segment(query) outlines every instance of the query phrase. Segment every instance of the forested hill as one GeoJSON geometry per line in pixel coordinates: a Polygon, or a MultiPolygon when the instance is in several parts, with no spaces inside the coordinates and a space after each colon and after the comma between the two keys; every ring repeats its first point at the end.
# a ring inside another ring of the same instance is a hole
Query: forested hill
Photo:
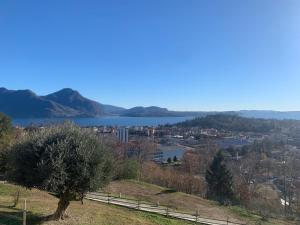
{"type": "Polygon", "coordinates": [[[251,132],[266,133],[276,129],[279,129],[287,126],[294,125],[300,126],[300,121],[285,120],[263,119],[248,118],[242,117],[236,115],[220,114],[215,115],[209,115],[205,117],[197,118],[180,123],[177,124],[177,126],[184,127],[197,127],[205,129],[206,128],[213,128],[221,130],[233,131],[240,132],[251,132]]]}

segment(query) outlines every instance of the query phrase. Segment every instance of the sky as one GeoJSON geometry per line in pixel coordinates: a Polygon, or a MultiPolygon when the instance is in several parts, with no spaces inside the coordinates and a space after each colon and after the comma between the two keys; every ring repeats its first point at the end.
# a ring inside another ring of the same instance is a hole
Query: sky
{"type": "Polygon", "coordinates": [[[100,102],[129,108],[136,106],[160,106],[175,110],[187,110],[216,111],[251,109],[262,109],[288,111],[300,110],[300,0],[294,0],[106,0],[50,0],[46,1],[34,0],[0,0],[0,86],[10,89],[31,89],[39,95],[44,95],[66,87],[78,90],[82,95],[100,102]]]}

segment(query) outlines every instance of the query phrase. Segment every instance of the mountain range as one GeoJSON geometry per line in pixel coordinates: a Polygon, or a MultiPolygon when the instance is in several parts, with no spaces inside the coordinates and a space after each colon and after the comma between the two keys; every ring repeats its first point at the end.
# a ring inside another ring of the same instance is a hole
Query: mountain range
{"type": "Polygon", "coordinates": [[[250,110],[219,112],[188,112],[171,111],[167,109],[154,106],[148,107],[141,107],[141,106],[128,109],[112,105],[102,104],[84,97],[77,91],[69,88],[65,88],[54,93],[44,96],[40,96],[29,90],[9,90],[5,88],[0,88],[0,111],[14,118],[61,118],[84,117],[118,116],[137,117],[197,117],[201,117],[219,113],[234,114],[245,117],[273,119],[296,119],[300,120],[300,111],[285,112],[262,110],[250,110]]]}
{"type": "Polygon", "coordinates": [[[0,111],[14,118],[38,118],[73,117],[96,117],[110,115],[118,115],[126,109],[123,108],[102,104],[84,97],[78,92],[69,88],[66,88],[54,93],[44,96],[39,96],[30,90],[8,90],[4,88],[0,88],[0,111]]]}

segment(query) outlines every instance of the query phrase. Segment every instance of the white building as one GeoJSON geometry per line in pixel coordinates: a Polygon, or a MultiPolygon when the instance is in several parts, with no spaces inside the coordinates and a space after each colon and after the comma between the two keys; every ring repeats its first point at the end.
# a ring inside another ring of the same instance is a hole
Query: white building
{"type": "Polygon", "coordinates": [[[128,143],[129,139],[129,128],[125,127],[121,127],[120,129],[119,127],[116,133],[116,135],[119,141],[123,143],[128,143]]]}

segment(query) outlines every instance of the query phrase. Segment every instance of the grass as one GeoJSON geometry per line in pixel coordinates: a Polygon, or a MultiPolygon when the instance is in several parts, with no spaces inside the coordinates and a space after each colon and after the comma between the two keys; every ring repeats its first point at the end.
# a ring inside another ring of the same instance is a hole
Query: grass
{"type": "Polygon", "coordinates": [[[150,202],[154,204],[158,202],[163,206],[163,205],[182,212],[186,212],[191,214],[195,214],[197,209],[200,216],[208,218],[223,220],[227,220],[227,218],[232,222],[252,224],[271,225],[290,225],[297,224],[292,221],[289,221],[277,219],[269,219],[268,221],[264,221],[262,217],[258,215],[254,214],[243,208],[237,206],[227,207],[223,207],[214,202],[203,199],[203,198],[179,192],[158,186],[134,180],[124,180],[113,182],[105,189],[117,197],[121,192],[123,197],[130,199],[138,199],[142,201],[150,202]]]}
{"type": "Polygon", "coordinates": [[[210,218],[222,220],[226,220],[228,219],[233,222],[245,222],[237,216],[229,211],[220,207],[215,203],[196,196],[190,195],[165,188],[155,185],[137,181],[133,180],[123,180],[119,181],[113,182],[108,186],[106,190],[117,196],[121,193],[123,197],[130,199],[138,199],[142,201],[146,201],[155,204],[159,202],[161,206],[166,206],[174,210],[177,210],[181,212],[185,212],[190,214],[194,214],[198,211],[200,216],[210,218]]]}
{"type": "MultiPolygon", "coordinates": [[[[28,211],[28,225],[122,225],[126,224],[135,225],[184,225],[193,224],[187,222],[168,218],[154,214],[132,210],[116,206],[108,205],[85,200],[83,205],[79,202],[72,202],[67,212],[70,218],[65,221],[59,222],[46,222],[42,219],[49,215],[55,211],[57,204],[57,199],[45,192],[39,191],[34,189],[30,191],[10,184],[0,184],[0,225],[17,225],[22,224],[22,212],[23,202],[25,198],[27,199],[28,211]],[[17,189],[21,190],[20,202],[16,208],[12,208],[13,196],[17,189]]],[[[244,222],[250,225],[254,224],[267,225],[292,225],[297,224],[296,222],[273,219],[264,222],[261,217],[250,212],[240,207],[221,207],[215,203],[198,197],[177,192],[154,185],[135,181],[119,181],[117,182],[112,182],[108,189],[117,196],[121,191],[125,197],[138,199],[155,203],[160,200],[161,205],[167,205],[182,211],[186,211],[192,214],[195,210],[199,210],[200,216],[224,220],[228,219],[234,221],[239,221],[244,222]]]]}
{"type": "Polygon", "coordinates": [[[11,207],[13,200],[13,195],[19,187],[8,184],[0,184],[0,224],[11,225],[18,225],[22,224],[22,208],[24,199],[27,198],[28,216],[28,225],[37,225],[41,224],[46,225],[122,225],[126,224],[135,225],[179,225],[192,224],[184,221],[172,219],[149,213],[140,212],[120,207],[103,204],[86,200],[82,206],[80,202],[72,202],[67,212],[70,218],[61,222],[46,222],[42,219],[49,215],[50,215],[55,211],[57,204],[57,199],[45,192],[39,191],[34,189],[30,191],[29,190],[21,189],[20,202],[15,209],[11,207]]]}

